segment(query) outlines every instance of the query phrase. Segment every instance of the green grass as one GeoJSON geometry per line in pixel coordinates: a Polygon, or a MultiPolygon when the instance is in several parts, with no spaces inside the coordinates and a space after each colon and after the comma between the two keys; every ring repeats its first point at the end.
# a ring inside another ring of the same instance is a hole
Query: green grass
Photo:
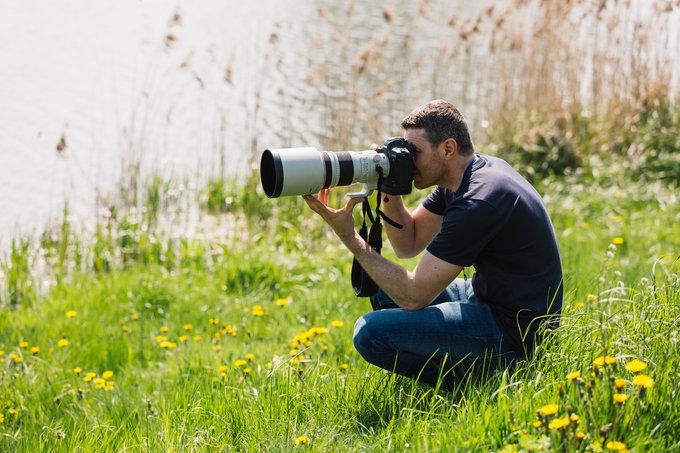
{"type": "MultiPolygon", "coordinates": [[[[17,239],[1,265],[4,274],[0,323],[0,451],[363,451],[515,451],[607,451],[608,442],[620,441],[639,451],[667,451],[680,448],[679,358],[680,306],[679,288],[680,208],[675,189],[662,183],[631,182],[610,165],[605,176],[546,177],[537,184],[551,212],[561,248],[565,273],[565,296],[562,326],[531,361],[519,363],[515,370],[464,382],[449,394],[394,376],[363,363],[351,343],[353,321],[370,308],[367,300],[354,298],[349,281],[351,257],[298,198],[267,200],[250,185],[228,189],[238,204],[218,216],[234,226],[231,235],[198,238],[163,234],[162,190],[156,190],[145,211],[116,208],[91,234],[66,221],[35,244],[17,239]],[[626,366],[634,357],[648,364],[643,373],[655,380],[652,388],[640,390],[626,366]],[[559,405],[555,415],[538,416],[537,409],[552,403],[559,405]],[[574,414],[567,427],[557,428],[554,421],[574,414]],[[610,356],[616,362],[597,367],[595,358],[610,356]],[[614,404],[613,393],[627,394],[627,401],[614,404]],[[623,378],[623,389],[614,388],[614,378],[623,378]],[[565,376],[578,370],[580,377],[571,381],[565,376]],[[42,275],[30,275],[41,262],[42,275]]],[[[207,212],[223,211],[204,205],[207,212]]]]}

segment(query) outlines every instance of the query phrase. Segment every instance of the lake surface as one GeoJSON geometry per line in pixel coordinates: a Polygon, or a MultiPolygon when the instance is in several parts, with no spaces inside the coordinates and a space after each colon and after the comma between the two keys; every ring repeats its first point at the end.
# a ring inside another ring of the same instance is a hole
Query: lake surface
{"type": "Polygon", "coordinates": [[[3,1],[0,21],[0,251],[15,234],[39,231],[47,221],[60,218],[65,202],[74,215],[93,218],[102,200],[134,169],[196,184],[207,177],[238,177],[263,147],[312,146],[329,149],[365,149],[370,144],[399,133],[398,122],[413,107],[431,98],[450,98],[466,113],[473,136],[484,139],[491,115],[501,107],[544,99],[554,103],[603,93],[593,83],[624,92],[641,79],[631,68],[666,70],[671,93],[678,93],[680,76],[680,7],[666,14],[654,11],[659,1],[633,0],[622,13],[614,5],[594,15],[580,17],[576,8],[565,18],[570,37],[546,34],[542,23],[531,23],[532,2],[489,2],[496,7],[487,9],[482,2],[408,0],[403,2],[282,0],[204,0],[199,2],[62,0],[58,2],[3,1]],[[547,93],[534,79],[543,75],[555,92],[547,93]],[[502,5],[529,4],[523,11],[504,10],[502,5]]]}

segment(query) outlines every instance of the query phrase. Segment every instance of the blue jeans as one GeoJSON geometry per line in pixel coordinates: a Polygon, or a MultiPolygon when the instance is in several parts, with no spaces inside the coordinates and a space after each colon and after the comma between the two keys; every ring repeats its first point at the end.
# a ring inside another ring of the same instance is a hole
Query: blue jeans
{"type": "Polygon", "coordinates": [[[474,293],[471,283],[458,278],[428,306],[418,311],[407,311],[400,308],[381,290],[370,300],[375,311],[361,317],[355,324],[353,341],[356,349],[366,361],[379,367],[433,386],[439,384],[445,388],[452,388],[465,373],[496,370],[509,366],[516,356],[508,342],[504,339],[488,305],[480,303],[474,293]]]}

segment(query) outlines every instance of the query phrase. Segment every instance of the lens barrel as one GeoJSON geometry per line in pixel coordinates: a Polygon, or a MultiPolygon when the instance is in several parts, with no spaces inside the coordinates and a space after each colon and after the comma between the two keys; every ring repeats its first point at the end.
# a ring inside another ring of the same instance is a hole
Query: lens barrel
{"type": "Polygon", "coordinates": [[[368,183],[377,181],[378,177],[376,166],[381,166],[385,175],[389,175],[389,161],[385,155],[374,151],[320,151],[312,147],[298,148],[266,149],[261,156],[260,167],[260,175],[262,187],[267,197],[274,198],[282,196],[314,194],[325,188],[350,185],[356,182],[368,183]]]}

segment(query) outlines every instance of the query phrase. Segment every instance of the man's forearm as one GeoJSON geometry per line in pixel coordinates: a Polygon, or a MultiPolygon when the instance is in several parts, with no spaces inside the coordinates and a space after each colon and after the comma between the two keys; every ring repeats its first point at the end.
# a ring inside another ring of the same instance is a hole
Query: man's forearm
{"type": "Polygon", "coordinates": [[[382,290],[388,294],[398,306],[407,310],[416,310],[426,305],[429,301],[421,300],[413,294],[415,287],[413,283],[413,274],[401,266],[383,257],[379,254],[362,239],[357,233],[352,236],[340,239],[350,251],[351,251],[363,268],[382,290]]]}
{"type": "Polygon", "coordinates": [[[392,226],[385,222],[385,232],[393,248],[398,256],[404,258],[414,256],[413,247],[415,236],[415,231],[413,218],[410,212],[404,204],[401,196],[386,195],[382,204],[383,210],[388,217],[404,227],[399,229],[392,226]]]}

